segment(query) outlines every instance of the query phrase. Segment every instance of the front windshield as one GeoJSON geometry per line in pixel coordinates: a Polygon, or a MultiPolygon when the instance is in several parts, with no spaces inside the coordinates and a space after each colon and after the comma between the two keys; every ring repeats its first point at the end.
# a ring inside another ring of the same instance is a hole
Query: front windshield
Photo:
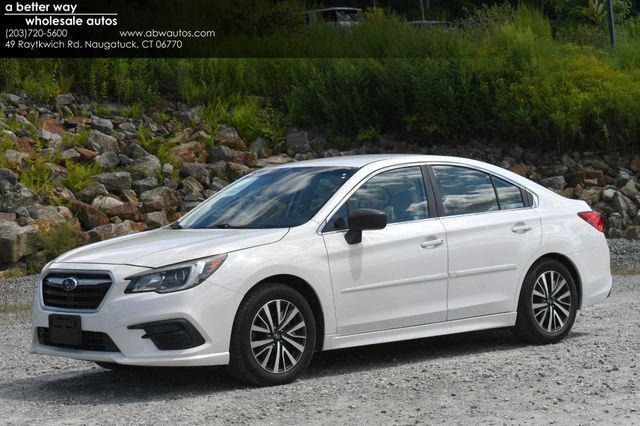
{"type": "Polygon", "coordinates": [[[318,167],[291,167],[287,168],[266,169],[256,172],[240,180],[209,199],[180,221],[180,227],[193,229],[214,228],[280,228],[297,226],[309,221],[328,200],[355,172],[356,168],[318,167]]]}

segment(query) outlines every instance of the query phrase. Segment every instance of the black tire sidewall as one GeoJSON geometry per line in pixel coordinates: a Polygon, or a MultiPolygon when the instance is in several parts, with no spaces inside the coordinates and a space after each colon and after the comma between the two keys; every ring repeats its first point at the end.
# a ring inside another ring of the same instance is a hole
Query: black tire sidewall
{"type": "Polygon", "coordinates": [[[310,362],[315,349],[316,335],[316,326],[313,312],[308,302],[301,294],[291,287],[281,284],[270,284],[256,290],[246,298],[239,310],[234,330],[231,358],[231,364],[241,363],[259,385],[278,385],[292,382],[302,374],[310,362]],[[281,299],[291,302],[299,309],[305,321],[307,336],[306,346],[301,358],[292,369],[284,373],[275,374],[264,370],[258,363],[253,354],[250,343],[251,328],[254,317],[259,310],[268,302],[277,299],[281,299]]]}
{"type": "Polygon", "coordinates": [[[568,269],[561,263],[553,259],[547,259],[533,266],[528,273],[524,281],[520,297],[518,309],[518,322],[517,327],[525,327],[527,334],[531,336],[531,340],[537,343],[554,343],[563,339],[570,331],[576,318],[579,301],[576,284],[572,275],[568,269]],[[567,282],[571,296],[571,303],[570,316],[562,329],[556,332],[548,332],[542,328],[534,316],[532,305],[532,295],[534,286],[536,281],[539,276],[548,271],[553,271],[561,274],[567,282]]]}

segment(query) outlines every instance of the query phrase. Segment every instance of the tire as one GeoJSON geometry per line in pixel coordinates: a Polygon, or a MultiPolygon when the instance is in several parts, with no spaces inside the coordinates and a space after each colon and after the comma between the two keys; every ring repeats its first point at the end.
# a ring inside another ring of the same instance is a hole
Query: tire
{"type": "Polygon", "coordinates": [[[293,288],[280,283],[269,283],[252,290],[243,301],[236,315],[232,331],[230,346],[230,372],[236,379],[249,384],[263,386],[279,385],[293,382],[304,372],[312,358],[316,341],[316,327],[315,320],[311,307],[305,298],[293,288]],[[278,310],[280,310],[280,319],[278,319],[278,310]]]}
{"type": "Polygon", "coordinates": [[[137,366],[119,364],[115,363],[107,362],[95,362],[95,364],[102,368],[113,371],[118,372],[125,371],[129,371],[141,368],[137,366]]]}
{"type": "Polygon", "coordinates": [[[559,342],[568,334],[572,327],[576,317],[579,300],[576,284],[570,271],[559,261],[552,259],[545,259],[533,265],[525,277],[519,299],[516,324],[513,330],[516,337],[528,343],[541,344],[547,344],[559,342]],[[547,297],[550,291],[551,297],[547,297]]]}

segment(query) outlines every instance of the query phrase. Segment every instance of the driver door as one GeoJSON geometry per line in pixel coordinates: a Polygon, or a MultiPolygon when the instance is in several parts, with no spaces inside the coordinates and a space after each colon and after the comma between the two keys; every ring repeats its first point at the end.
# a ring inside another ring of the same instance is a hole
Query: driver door
{"type": "Polygon", "coordinates": [[[345,335],[418,325],[446,320],[447,310],[447,253],[444,229],[439,219],[429,217],[430,206],[427,200],[424,177],[420,166],[406,166],[381,172],[370,178],[353,193],[344,205],[339,208],[330,219],[324,229],[323,235],[328,255],[334,296],[338,334],[345,335]],[[348,212],[362,208],[377,209],[386,212],[389,220],[385,229],[364,231],[361,243],[351,245],[346,242],[345,235],[348,224],[348,212]]]}

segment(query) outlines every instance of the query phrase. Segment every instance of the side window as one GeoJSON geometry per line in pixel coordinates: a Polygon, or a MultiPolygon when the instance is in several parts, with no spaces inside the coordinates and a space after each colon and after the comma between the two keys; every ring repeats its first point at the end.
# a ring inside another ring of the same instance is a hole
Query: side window
{"type": "Polygon", "coordinates": [[[501,210],[510,209],[523,208],[525,205],[520,188],[500,178],[493,176],[494,183],[498,197],[501,210]]]}
{"type": "Polygon", "coordinates": [[[388,223],[394,223],[424,219],[428,218],[428,205],[421,168],[416,166],[392,170],[378,174],[370,179],[355,192],[347,201],[329,220],[323,231],[326,232],[348,228],[348,213],[358,209],[368,208],[380,210],[386,213],[388,218],[388,223]]]}
{"type": "Polygon", "coordinates": [[[444,208],[444,216],[486,212],[491,211],[498,210],[499,208],[492,182],[489,174],[469,168],[456,166],[432,166],[436,181],[444,208]]]}

